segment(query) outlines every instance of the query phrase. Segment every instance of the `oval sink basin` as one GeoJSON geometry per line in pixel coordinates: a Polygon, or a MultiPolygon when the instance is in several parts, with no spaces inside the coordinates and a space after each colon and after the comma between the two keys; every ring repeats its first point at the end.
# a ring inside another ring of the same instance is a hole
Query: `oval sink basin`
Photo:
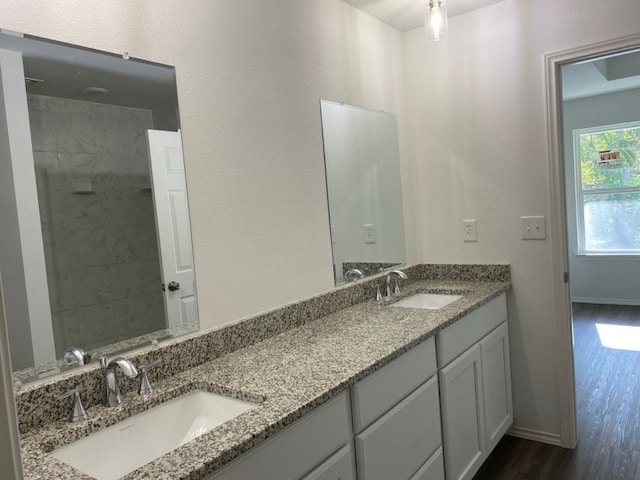
{"type": "Polygon", "coordinates": [[[398,301],[390,305],[392,307],[406,308],[423,309],[439,309],[444,307],[463,297],[462,295],[434,294],[432,293],[418,293],[398,301]]]}
{"type": "Polygon", "coordinates": [[[206,433],[217,426],[257,406],[256,404],[204,391],[193,391],[133,416],[106,429],[78,440],[51,453],[52,456],[82,472],[99,480],[115,480],[127,474],[186,443],[206,433]]]}

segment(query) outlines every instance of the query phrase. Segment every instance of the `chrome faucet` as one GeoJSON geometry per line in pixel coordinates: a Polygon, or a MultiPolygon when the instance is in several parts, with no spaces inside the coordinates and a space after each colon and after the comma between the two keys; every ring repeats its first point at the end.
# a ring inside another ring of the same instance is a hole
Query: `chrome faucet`
{"type": "Polygon", "coordinates": [[[72,364],[76,363],[81,366],[89,362],[91,358],[91,355],[84,352],[81,348],[75,347],[69,347],[65,352],[63,358],[64,362],[68,364],[72,364]]]}
{"type": "Polygon", "coordinates": [[[138,371],[131,361],[124,357],[117,357],[107,363],[107,357],[103,356],[99,358],[101,367],[105,370],[105,402],[110,407],[114,407],[119,405],[123,402],[121,396],[116,379],[116,367],[120,367],[125,376],[129,378],[136,378],[138,375],[138,371]]]}
{"type": "Polygon", "coordinates": [[[365,278],[365,274],[359,269],[353,268],[348,270],[347,270],[344,275],[345,278],[347,282],[355,281],[359,279],[365,278]]]}
{"type": "Polygon", "coordinates": [[[395,274],[402,279],[407,279],[408,277],[403,271],[399,270],[391,270],[386,276],[386,297],[391,299],[392,293],[400,293],[400,290],[397,279],[396,280],[395,285],[392,291],[391,286],[391,278],[393,274],[395,274]]]}

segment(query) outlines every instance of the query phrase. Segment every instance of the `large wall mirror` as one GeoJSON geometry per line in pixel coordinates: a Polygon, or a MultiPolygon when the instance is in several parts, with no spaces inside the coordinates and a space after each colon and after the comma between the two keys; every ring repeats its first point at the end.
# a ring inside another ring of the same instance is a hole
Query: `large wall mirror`
{"type": "Polygon", "coordinates": [[[331,234],[335,281],[339,284],[371,275],[406,262],[397,124],[395,115],[334,102],[321,100],[321,108],[331,234]]]}
{"type": "Polygon", "coordinates": [[[0,150],[2,200],[7,202],[0,211],[5,227],[0,251],[0,273],[4,282],[12,363],[20,379],[44,377],[80,360],[73,347],[88,353],[84,360],[140,346],[144,343],[197,330],[198,320],[190,228],[174,68],[129,58],[126,54],[114,55],[4,31],[0,35],[1,104],[4,121],[0,123],[1,137],[8,140],[0,150]]]}

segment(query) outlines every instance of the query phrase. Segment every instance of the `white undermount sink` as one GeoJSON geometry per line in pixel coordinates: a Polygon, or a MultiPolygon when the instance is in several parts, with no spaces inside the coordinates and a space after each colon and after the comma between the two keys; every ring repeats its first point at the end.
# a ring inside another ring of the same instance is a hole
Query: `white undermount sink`
{"type": "Polygon", "coordinates": [[[51,453],[52,456],[82,472],[99,480],[115,480],[127,474],[186,443],[206,433],[217,426],[257,406],[253,403],[200,390],[196,390],[188,393],[133,416],[108,428],[78,440],[51,453]]]}
{"type": "Polygon", "coordinates": [[[390,305],[392,307],[422,309],[439,309],[444,307],[463,297],[462,295],[426,293],[417,293],[394,303],[390,305]]]}

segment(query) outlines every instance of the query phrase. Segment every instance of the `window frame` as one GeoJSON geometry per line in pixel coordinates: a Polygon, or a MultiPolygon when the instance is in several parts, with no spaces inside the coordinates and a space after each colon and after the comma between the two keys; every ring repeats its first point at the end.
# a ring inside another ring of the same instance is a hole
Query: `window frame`
{"type": "Polygon", "coordinates": [[[627,187],[621,188],[600,188],[587,190],[583,189],[582,178],[582,152],[580,148],[580,136],[585,134],[598,133],[635,128],[640,129],[640,120],[637,121],[597,126],[573,130],[574,197],[575,205],[576,221],[577,255],[582,256],[604,256],[609,257],[622,256],[626,257],[631,256],[640,256],[640,248],[635,250],[586,250],[586,238],[584,214],[584,196],[589,195],[627,193],[640,193],[640,186],[627,187]]]}

